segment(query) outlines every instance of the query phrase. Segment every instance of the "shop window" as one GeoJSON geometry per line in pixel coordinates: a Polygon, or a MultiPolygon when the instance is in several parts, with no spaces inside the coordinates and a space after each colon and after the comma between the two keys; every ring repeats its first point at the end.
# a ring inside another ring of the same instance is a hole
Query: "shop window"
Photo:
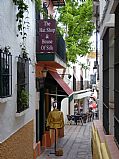
{"type": "Polygon", "coordinates": [[[18,59],[17,66],[17,113],[19,113],[29,108],[29,60],[19,57],[18,59]]]}
{"type": "Polygon", "coordinates": [[[8,48],[5,47],[4,49],[0,49],[0,98],[4,98],[8,97],[12,95],[12,57],[11,53],[10,53],[8,48]]]}

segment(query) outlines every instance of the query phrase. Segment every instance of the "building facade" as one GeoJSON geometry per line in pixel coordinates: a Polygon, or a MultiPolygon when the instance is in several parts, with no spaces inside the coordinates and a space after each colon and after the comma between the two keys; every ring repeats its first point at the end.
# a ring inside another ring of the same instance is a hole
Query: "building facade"
{"type": "MultiPolygon", "coordinates": [[[[36,61],[37,59],[36,68],[36,84],[37,92],[39,95],[37,102],[38,100],[38,105],[36,109],[36,152],[37,150],[40,142],[40,146],[44,148],[49,147],[53,145],[55,141],[54,140],[55,132],[53,129],[49,130],[47,130],[46,123],[48,116],[49,112],[52,110],[54,101],[57,105],[57,109],[61,110],[62,100],[73,92],[71,88],[64,82],[63,77],[65,73],[64,71],[66,67],[66,48],[65,41],[60,33],[57,29],[56,20],[54,14],[54,7],[61,7],[65,5],[65,4],[64,0],[59,1],[59,0],[48,0],[46,1],[42,1],[42,5],[44,12],[38,11],[36,13],[36,61]],[[61,70],[61,72],[59,71],[57,70],[61,70]]],[[[57,132],[57,137],[59,137],[63,136],[64,132],[63,128],[58,131],[57,132]]]]}
{"type": "Polygon", "coordinates": [[[118,41],[118,19],[117,21],[118,15],[118,2],[116,1],[105,1],[107,2],[101,1],[100,3],[100,7],[101,9],[103,5],[103,12],[100,12],[100,29],[101,45],[101,49],[102,57],[101,55],[102,61],[102,70],[103,70],[102,75],[102,91],[100,92],[103,92],[102,96],[103,96],[102,100],[103,106],[103,123],[106,134],[113,134],[116,141],[119,143],[118,132],[118,125],[119,125],[118,121],[119,117],[117,111],[118,113],[118,81],[117,83],[118,75],[118,57],[117,53],[118,47],[117,43],[118,41]]]}
{"type": "Polygon", "coordinates": [[[35,84],[35,42],[34,44],[35,38],[35,5],[33,1],[29,0],[25,1],[26,10],[24,10],[24,16],[20,17],[17,13],[22,10],[18,10],[18,4],[13,1],[2,0],[0,3],[0,158],[5,159],[9,158],[10,159],[22,159],[20,158],[33,159],[33,154],[34,130],[34,125],[35,101],[35,91],[36,93],[35,84]],[[24,22],[30,26],[23,26],[29,29],[22,28],[24,22]],[[24,37],[23,33],[24,30],[24,37]]]}
{"type": "MultiPolygon", "coordinates": [[[[99,65],[100,67],[99,71],[100,77],[99,99],[100,115],[100,119],[102,123],[104,130],[104,134],[107,135],[112,135],[115,143],[117,147],[119,144],[119,111],[118,100],[119,96],[118,89],[119,88],[118,83],[118,78],[119,74],[118,67],[118,47],[119,32],[118,34],[119,22],[118,20],[119,16],[119,1],[117,0],[106,0],[108,1],[102,0],[98,1],[94,0],[94,6],[95,10],[97,5],[99,9],[98,15],[99,14],[100,16],[99,24],[100,32],[100,61],[99,65]]],[[[112,142],[108,143],[108,149],[111,143],[112,142]]],[[[111,154],[111,149],[109,149],[109,150],[111,154]]],[[[95,18],[97,18],[96,16],[95,14],[95,18]]]]}

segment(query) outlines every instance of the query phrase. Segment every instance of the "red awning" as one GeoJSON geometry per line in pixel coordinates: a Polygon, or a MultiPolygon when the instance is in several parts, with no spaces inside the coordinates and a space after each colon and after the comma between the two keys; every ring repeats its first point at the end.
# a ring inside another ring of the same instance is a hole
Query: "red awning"
{"type": "Polygon", "coordinates": [[[49,71],[49,72],[51,75],[62,88],[67,94],[67,95],[71,95],[69,94],[73,93],[73,91],[63,80],[59,75],[57,72],[49,71]]]}

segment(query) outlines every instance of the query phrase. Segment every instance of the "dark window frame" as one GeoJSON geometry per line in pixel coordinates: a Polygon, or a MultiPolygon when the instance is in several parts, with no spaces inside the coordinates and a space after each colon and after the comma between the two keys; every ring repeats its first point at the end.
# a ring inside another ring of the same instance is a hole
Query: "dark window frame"
{"type": "Polygon", "coordinates": [[[25,59],[20,57],[18,57],[17,68],[17,113],[23,112],[25,110],[29,108],[29,59],[25,59]],[[22,101],[25,100],[24,102],[22,101]]]}
{"type": "Polygon", "coordinates": [[[12,95],[12,57],[11,53],[10,53],[8,48],[6,46],[4,49],[0,49],[0,98],[4,98],[9,97],[12,95]]]}

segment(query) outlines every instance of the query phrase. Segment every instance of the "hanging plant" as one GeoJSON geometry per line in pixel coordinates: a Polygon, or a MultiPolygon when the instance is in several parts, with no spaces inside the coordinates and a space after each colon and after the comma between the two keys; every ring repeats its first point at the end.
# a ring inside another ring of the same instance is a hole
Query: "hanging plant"
{"type": "Polygon", "coordinates": [[[24,53],[26,57],[28,53],[27,54],[26,47],[26,39],[27,35],[26,30],[30,27],[29,25],[28,18],[29,20],[28,13],[28,6],[24,0],[13,0],[13,2],[17,7],[18,11],[16,15],[17,26],[18,32],[17,37],[20,35],[22,38],[22,40],[20,44],[22,56],[24,56],[24,53]]]}
{"type": "MultiPolygon", "coordinates": [[[[28,13],[28,7],[29,7],[25,0],[13,0],[13,2],[16,6],[18,11],[17,12],[16,16],[17,26],[18,31],[17,38],[20,35],[22,38],[22,40],[20,44],[21,49],[21,53],[23,58],[28,56],[28,53],[26,49],[26,42],[27,34],[26,30],[29,29],[30,25],[28,24],[30,24],[28,20],[29,19],[28,15],[29,11],[28,13]]],[[[36,10],[42,12],[40,13],[47,14],[44,11],[44,10],[41,4],[41,0],[32,0],[30,1],[35,1],[36,9],[36,10]]],[[[51,16],[50,18],[52,18],[51,16]]]]}

